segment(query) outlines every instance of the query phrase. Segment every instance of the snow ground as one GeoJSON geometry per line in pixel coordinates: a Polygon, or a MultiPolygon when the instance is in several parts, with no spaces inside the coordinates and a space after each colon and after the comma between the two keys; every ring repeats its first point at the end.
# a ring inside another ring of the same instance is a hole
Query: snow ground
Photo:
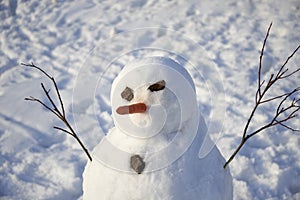
{"type": "MultiPolygon", "coordinates": [[[[180,55],[194,51],[179,36],[191,39],[200,45],[206,53],[203,58],[199,54],[199,59],[211,59],[216,63],[220,76],[203,71],[204,82],[220,78],[223,83],[226,97],[223,102],[225,106],[224,128],[217,146],[227,159],[239,142],[244,123],[253,104],[256,81],[256,69],[264,36],[269,23],[273,20],[273,25],[266,49],[267,53],[264,68],[265,73],[272,71],[271,67],[278,67],[297,46],[300,42],[299,28],[300,12],[300,4],[299,0],[275,1],[229,1],[223,2],[214,0],[204,1],[183,1],[133,0],[120,3],[116,1],[101,1],[92,0],[66,1],[11,0],[0,2],[0,58],[0,103],[1,107],[0,118],[0,199],[80,199],[82,195],[82,174],[87,158],[72,138],[52,129],[52,125],[60,125],[60,122],[38,105],[22,101],[29,95],[44,98],[39,83],[45,81],[37,71],[20,67],[19,63],[32,61],[45,69],[57,79],[70,119],[74,118],[79,135],[90,150],[99,142],[101,138],[113,125],[109,113],[108,88],[98,88],[104,93],[97,100],[102,102],[96,112],[100,121],[95,120],[93,102],[89,102],[84,96],[93,92],[94,80],[112,58],[119,57],[111,73],[106,76],[107,83],[111,83],[118,68],[132,57],[158,53],[147,49],[129,52],[125,56],[120,54],[133,47],[158,47],[164,39],[175,35],[176,40],[163,43],[165,48],[180,55]],[[164,27],[157,32],[145,31],[144,27],[164,27]],[[90,51],[96,47],[98,57],[91,58],[90,51]],[[121,32],[138,28],[141,32],[136,30],[126,35],[121,32]],[[110,38],[119,33],[118,37],[110,38]]],[[[299,149],[300,139],[299,135],[278,127],[269,130],[250,140],[230,165],[234,186],[234,199],[300,199],[300,153],[299,149]]],[[[203,82],[199,81],[197,86],[200,108],[205,118],[209,121],[211,98],[206,90],[201,90],[203,82]]],[[[276,105],[271,105],[256,116],[255,124],[259,124],[272,117],[272,108],[276,105]]],[[[300,74],[277,87],[281,91],[285,91],[299,83],[300,74]]],[[[299,65],[300,53],[298,52],[287,66],[292,69],[299,65]]],[[[294,122],[294,126],[299,127],[299,116],[294,122]]]]}

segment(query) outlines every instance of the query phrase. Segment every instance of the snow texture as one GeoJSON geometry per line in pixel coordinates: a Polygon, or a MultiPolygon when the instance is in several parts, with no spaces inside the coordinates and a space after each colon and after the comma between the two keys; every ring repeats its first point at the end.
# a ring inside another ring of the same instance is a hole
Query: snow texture
{"type": "MultiPolygon", "coordinates": [[[[228,158],[239,143],[243,126],[254,103],[259,54],[268,25],[272,20],[273,24],[267,45],[263,69],[264,77],[275,71],[284,61],[300,42],[299,32],[300,4],[298,0],[276,1],[238,1],[230,0],[225,2],[216,0],[192,1],[131,0],[119,2],[114,0],[108,1],[87,0],[69,1],[8,0],[0,2],[0,133],[0,199],[83,199],[82,176],[87,158],[74,139],[53,129],[53,125],[62,125],[57,119],[39,105],[22,101],[30,95],[46,100],[41,91],[40,82],[44,82],[48,89],[52,84],[34,70],[20,67],[20,62],[33,62],[44,69],[56,78],[70,120],[87,148],[91,151],[113,126],[110,98],[111,84],[123,66],[133,60],[148,56],[166,56],[175,59],[187,68],[194,81],[200,112],[204,119],[213,142],[217,141],[217,145],[224,158],[228,158]]],[[[280,127],[274,127],[248,141],[236,158],[230,165],[230,171],[233,178],[233,199],[300,199],[300,166],[299,135],[280,127]]],[[[276,105],[270,104],[257,113],[253,125],[258,126],[270,119],[276,105]]],[[[299,84],[299,74],[277,85],[276,92],[283,93],[299,84]]],[[[300,56],[298,51],[288,65],[291,70],[299,66],[300,56]]],[[[299,128],[299,117],[292,122],[294,127],[299,128]]]]}

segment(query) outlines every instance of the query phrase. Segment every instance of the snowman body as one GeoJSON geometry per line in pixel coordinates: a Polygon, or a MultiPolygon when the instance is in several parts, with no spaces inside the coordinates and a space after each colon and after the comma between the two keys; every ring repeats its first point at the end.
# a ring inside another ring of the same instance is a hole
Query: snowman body
{"type": "Polygon", "coordinates": [[[113,83],[111,95],[113,118],[116,126],[111,130],[93,150],[93,161],[87,163],[83,176],[83,199],[105,199],[123,199],[127,200],[140,199],[165,199],[170,200],[195,199],[232,199],[232,180],[229,170],[222,167],[225,161],[216,146],[210,152],[206,157],[199,159],[198,153],[206,134],[207,129],[203,118],[199,115],[194,86],[193,82],[187,71],[174,61],[168,58],[154,57],[133,63],[125,67],[113,83]],[[136,81],[137,74],[139,78],[136,81]]]}

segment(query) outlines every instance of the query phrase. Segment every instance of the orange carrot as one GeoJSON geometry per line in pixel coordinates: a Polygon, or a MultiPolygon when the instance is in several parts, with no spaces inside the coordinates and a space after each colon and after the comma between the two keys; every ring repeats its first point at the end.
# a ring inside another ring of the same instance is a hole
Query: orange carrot
{"type": "Polygon", "coordinates": [[[138,103],[134,104],[124,106],[121,106],[117,108],[116,112],[121,115],[130,114],[138,113],[142,113],[146,112],[147,108],[147,106],[143,103],[138,103]]]}

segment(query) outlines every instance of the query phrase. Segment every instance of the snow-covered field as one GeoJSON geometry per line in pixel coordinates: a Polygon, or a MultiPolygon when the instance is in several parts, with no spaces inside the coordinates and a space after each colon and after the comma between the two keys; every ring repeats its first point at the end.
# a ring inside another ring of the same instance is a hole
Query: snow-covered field
{"type": "MultiPolygon", "coordinates": [[[[147,55],[168,55],[189,58],[192,64],[199,63],[209,64],[213,61],[215,66],[205,65],[192,72],[196,84],[201,111],[208,125],[213,124],[215,119],[222,120],[224,126],[217,144],[224,157],[228,158],[237,146],[240,140],[242,130],[254,102],[254,95],[257,84],[256,75],[262,43],[269,24],[273,20],[273,26],[267,44],[263,71],[266,75],[284,62],[288,55],[300,44],[300,4],[299,0],[275,1],[219,1],[215,0],[189,1],[129,0],[120,2],[111,0],[107,1],[85,0],[71,1],[6,0],[0,2],[0,125],[0,199],[82,199],[82,174],[87,158],[74,139],[52,128],[55,125],[63,125],[40,105],[23,101],[24,98],[31,95],[46,100],[40,88],[40,82],[45,82],[49,88],[51,83],[41,76],[37,71],[19,66],[21,62],[33,62],[44,69],[56,78],[63,97],[68,116],[81,138],[90,151],[113,125],[110,115],[109,94],[110,85],[117,72],[130,59],[147,55]],[[220,82],[224,88],[224,98],[216,100],[207,89],[211,84],[219,86],[220,82]],[[102,83],[97,82],[103,75],[102,83]],[[104,71],[111,62],[109,70],[104,71]],[[213,105],[215,101],[220,105],[213,105]],[[226,109],[225,113],[219,110],[226,109]]],[[[299,133],[294,133],[281,127],[274,127],[252,138],[240,152],[230,165],[234,188],[234,199],[300,199],[300,138],[299,133]]],[[[257,127],[272,117],[273,103],[259,112],[254,120],[257,127]]],[[[300,74],[279,85],[276,90],[280,93],[299,85],[300,74]]],[[[289,69],[295,69],[300,63],[299,51],[288,64],[289,69]]],[[[299,129],[299,117],[294,120],[293,126],[299,129]]],[[[217,141],[217,135],[212,135],[213,140],[217,141]]]]}

